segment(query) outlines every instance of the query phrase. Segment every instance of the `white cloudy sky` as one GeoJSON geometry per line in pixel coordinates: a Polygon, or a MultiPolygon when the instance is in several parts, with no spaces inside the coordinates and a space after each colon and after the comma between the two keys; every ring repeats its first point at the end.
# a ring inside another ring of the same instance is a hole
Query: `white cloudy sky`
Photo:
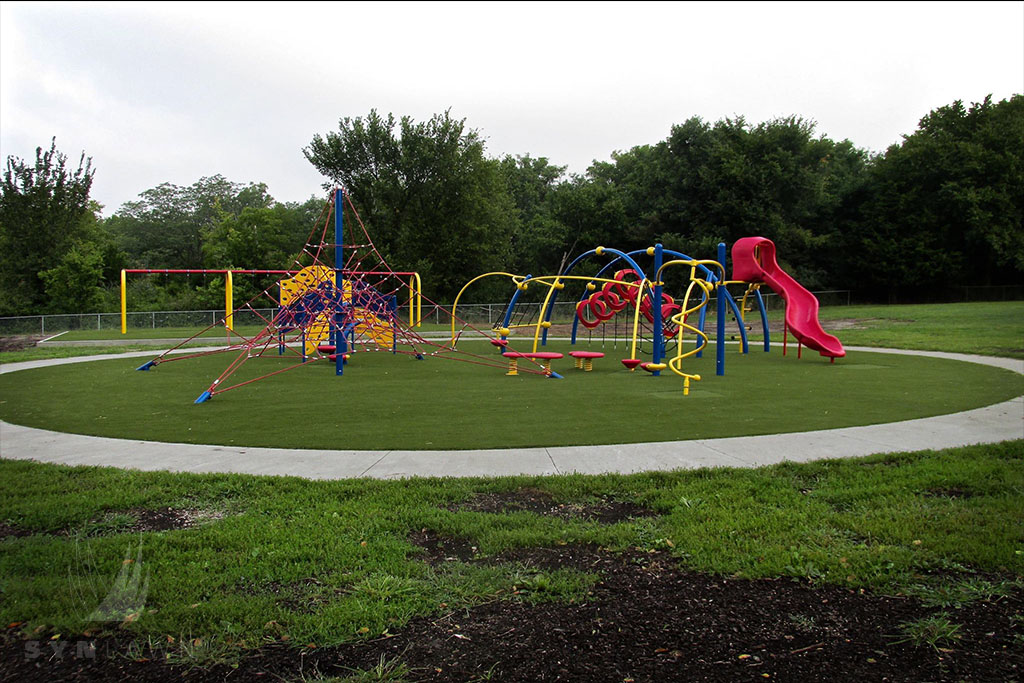
{"type": "Polygon", "coordinates": [[[185,186],[205,175],[222,174],[236,182],[263,181],[279,201],[302,200],[320,192],[321,178],[301,154],[315,134],[337,129],[339,118],[365,115],[371,108],[421,120],[448,109],[485,137],[490,156],[531,153],[582,173],[593,159],[607,159],[612,151],[664,140],[672,124],[697,115],[710,122],[740,114],[753,122],[794,114],[817,122],[819,133],[878,152],[913,131],[923,114],[955,100],[977,102],[990,93],[998,100],[1024,91],[1024,2],[832,3],[648,3],[634,2],[512,3],[39,3],[1,2],[0,7],[0,153],[29,159],[55,135],[59,149],[75,159],[84,150],[97,170],[92,194],[110,213],[142,191],[166,181],[185,186]]]}

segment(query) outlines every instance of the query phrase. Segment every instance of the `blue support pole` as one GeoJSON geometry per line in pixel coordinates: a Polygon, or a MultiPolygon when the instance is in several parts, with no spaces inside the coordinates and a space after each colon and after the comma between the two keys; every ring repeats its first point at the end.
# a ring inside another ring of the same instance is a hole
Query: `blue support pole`
{"type": "Polygon", "coordinates": [[[725,291],[726,300],[736,320],[740,331],[742,348],[742,353],[747,354],[749,350],[748,340],[742,314],[739,308],[731,294],[725,291]]]}
{"type": "MultiPolygon", "coordinates": [[[[724,276],[717,286],[716,298],[717,304],[716,339],[716,375],[721,376],[725,375],[725,325],[726,309],[725,283],[724,276]]],[[[725,243],[719,243],[717,259],[722,267],[722,273],[726,273],[726,247],[725,243]]]]}
{"type": "MultiPolygon", "coordinates": [[[[653,322],[653,364],[659,364],[664,356],[664,322],[662,318],[662,298],[663,286],[660,279],[663,262],[663,244],[657,243],[654,248],[654,258],[653,273],[657,280],[654,285],[652,306],[653,322]]],[[[655,376],[660,376],[660,371],[656,370],[651,373],[655,376]]]]}
{"type": "Polygon", "coordinates": [[[755,290],[755,294],[759,309],[762,324],[764,341],[764,352],[770,352],[770,336],[768,322],[764,301],[759,289],[755,290]]]}
{"type": "Polygon", "coordinates": [[[344,287],[342,270],[344,265],[343,244],[344,231],[343,224],[344,194],[342,188],[336,188],[334,202],[335,234],[334,263],[335,279],[335,314],[332,321],[337,341],[335,345],[335,365],[336,376],[342,376],[344,369],[344,361],[343,357],[346,349],[344,330],[338,330],[339,326],[344,325],[344,315],[341,321],[337,320],[344,305],[344,287]]]}

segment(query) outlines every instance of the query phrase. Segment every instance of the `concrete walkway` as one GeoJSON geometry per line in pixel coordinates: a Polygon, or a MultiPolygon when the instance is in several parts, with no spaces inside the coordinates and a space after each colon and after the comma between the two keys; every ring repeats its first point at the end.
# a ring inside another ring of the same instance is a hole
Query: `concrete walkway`
{"type": "MultiPolygon", "coordinates": [[[[291,475],[314,479],[365,477],[387,479],[421,476],[475,476],[624,473],[720,466],[751,467],[787,461],[800,462],[828,458],[854,457],[879,453],[952,447],[1024,438],[1024,395],[995,405],[954,414],[879,425],[761,436],[596,446],[456,451],[353,451],[256,448],[178,444],[94,437],[48,431],[0,422],[0,457],[73,465],[97,465],[179,472],[229,472],[268,475],[291,475]]],[[[1024,374],[1024,361],[962,354],[848,347],[848,350],[929,356],[985,364],[1024,374]]],[[[0,374],[41,366],[92,361],[106,358],[153,357],[150,351],[7,364],[0,367],[0,374]]]]}

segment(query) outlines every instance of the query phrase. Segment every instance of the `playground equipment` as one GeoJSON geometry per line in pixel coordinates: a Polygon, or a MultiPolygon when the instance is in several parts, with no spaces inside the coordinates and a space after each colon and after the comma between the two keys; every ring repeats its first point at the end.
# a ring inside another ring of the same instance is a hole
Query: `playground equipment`
{"type": "MultiPolygon", "coordinates": [[[[333,361],[336,375],[343,376],[345,364],[358,352],[379,351],[409,355],[420,361],[429,356],[504,368],[507,375],[530,374],[561,379],[550,363],[563,355],[538,349],[547,343],[557,296],[569,284],[584,284],[571,325],[571,343],[576,344],[580,325],[591,331],[621,313],[631,316],[629,356],[620,360],[631,372],[640,368],[656,376],[667,369],[684,379],[684,396],[699,375],[683,370],[684,359],[701,354],[711,339],[705,328],[707,307],[713,296],[716,302],[716,374],[724,375],[725,317],[730,308],[739,326],[743,353],[749,352],[744,315],[756,305],[760,311],[766,351],[770,348],[767,318],[759,287],[766,282],[787,301],[785,334],[792,330],[801,348],[804,344],[833,360],[846,354],[838,340],[820,329],[817,299],[778,266],[772,241],[758,237],[741,239],[733,246],[734,280],[726,280],[726,245],[719,244],[716,260],[698,260],[659,245],[628,253],[601,246],[578,255],[559,275],[532,277],[496,271],[477,276],[462,288],[451,307],[451,338],[444,344],[416,332],[423,299],[418,274],[392,271],[375,247],[345,191],[337,188],[291,271],[216,271],[225,274],[225,317],[137,368],[146,371],[165,363],[218,353],[237,352],[228,366],[194,401],[202,404],[216,395],[316,361],[333,361]],[[484,332],[456,316],[459,299],[472,284],[488,276],[508,277],[516,288],[500,324],[484,332]],[[290,274],[278,282],[279,296],[265,290],[236,311],[232,301],[232,274],[238,272],[290,274]],[[512,323],[513,313],[521,296],[531,285],[546,288],[536,323],[512,323]],[[231,343],[215,349],[168,356],[217,325],[224,328],[231,343]],[[228,380],[248,361],[272,356],[295,362],[248,379],[228,380]],[[490,341],[502,356],[472,354],[456,347],[460,337],[468,328],[490,341]],[[684,294],[678,300],[664,291],[666,270],[680,266],[688,269],[684,294]],[[243,310],[265,323],[253,337],[241,335],[232,323],[237,312],[243,310]],[[513,349],[508,338],[517,329],[533,329],[531,351],[513,349]],[[573,274],[577,266],[590,259],[608,259],[592,275],[573,274]],[[747,285],[739,306],[727,288],[734,283],[747,285]],[[272,301],[274,313],[268,318],[255,305],[272,301]],[[644,334],[650,342],[651,360],[641,358],[644,334]],[[687,351],[684,335],[692,334],[696,344],[687,351]],[[398,313],[408,306],[410,313],[408,325],[398,313]],[[651,258],[654,264],[645,271],[639,261],[651,258]],[[346,225],[343,216],[346,209],[356,220],[346,225]],[[326,239],[333,216],[334,241],[326,239]],[[407,289],[410,295],[402,302],[399,298],[407,289]]],[[[603,353],[573,351],[578,368],[592,372],[594,359],[603,353]]],[[[122,327],[124,331],[126,273],[162,271],[122,271],[122,327]]]]}
{"type": "Polygon", "coordinates": [[[775,246],[772,241],[762,237],[745,237],[734,243],[732,251],[734,279],[766,283],[786,301],[784,331],[792,330],[799,343],[819,352],[823,356],[831,358],[832,363],[836,357],[845,357],[845,351],[840,341],[822,329],[818,316],[819,303],[816,297],[781,268],[776,261],[775,246]]]}
{"type": "MultiPolygon", "coordinates": [[[[341,187],[334,191],[293,269],[284,271],[260,271],[292,275],[278,282],[279,296],[265,290],[236,310],[231,303],[231,273],[240,271],[219,271],[226,273],[226,311],[222,319],[140,366],[137,370],[149,370],[165,363],[218,353],[237,353],[228,366],[195,400],[196,404],[206,402],[216,395],[316,361],[333,361],[336,375],[343,376],[345,364],[358,352],[379,351],[408,355],[420,360],[427,356],[466,361],[494,367],[505,367],[491,356],[475,355],[427,338],[415,330],[419,327],[423,301],[418,273],[392,271],[375,247],[348,196],[341,187]],[[225,328],[230,344],[215,349],[169,356],[216,326],[225,328]],[[275,369],[248,379],[228,380],[248,361],[271,357],[280,359],[275,369]],[[251,337],[240,334],[231,321],[241,310],[263,322],[262,329],[251,337]],[[274,312],[269,318],[256,307],[271,302],[274,312]],[[346,226],[343,216],[347,210],[356,219],[346,226]],[[407,307],[410,311],[408,324],[398,313],[407,307]],[[327,239],[329,225],[334,222],[334,240],[327,239]],[[281,367],[280,361],[296,361],[281,367]],[[398,300],[407,290],[409,298],[398,300]]],[[[534,365],[521,371],[548,376],[555,374],[532,356],[527,356],[534,365]]],[[[126,303],[122,289],[122,310],[126,303]]]]}
{"type": "MultiPolygon", "coordinates": [[[[749,352],[745,314],[757,307],[760,314],[765,351],[770,351],[770,335],[760,286],[766,283],[787,302],[785,333],[792,329],[801,349],[804,344],[833,360],[846,354],[839,340],[823,331],[817,318],[818,300],[777,265],[773,242],[759,236],[740,239],[733,247],[733,280],[726,280],[725,244],[719,244],[717,260],[695,259],[659,245],[628,253],[601,246],[578,255],[559,275],[537,276],[496,272],[486,273],[470,280],[454,299],[453,314],[464,291],[481,279],[494,276],[509,278],[516,287],[501,322],[494,328],[499,337],[494,342],[511,362],[509,374],[515,374],[515,361],[528,355],[505,351],[509,336],[519,329],[533,330],[533,355],[547,343],[555,302],[568,283],[584,282],[583,292],[575,305],[569,342],[578,343],[580,326],[589,331],[606,324],[621,313],[628,313],[632,320],[629,330],[630,354],[620,362],[632,372],[639,367],[657,377],[666,368],[684,379],[684,395],[689,393],[690,381],[699,381],[701,376],[683,370],[683,361],[692,356],[700,356],[711,338],[705,329],[708,304],[714,296],[716,303],[716,375],[725,375],[725,319],[730,309],[739,325],[742,353],[749,352]],[[530,285],[546,289],[536,322],[513,322],[515,308],[530,285]],[[689,269],[685,292],[678,300],[664,291],[666,270],[679,265],[689,269]],[[592,275],[577,275],[573,272],[583,261],[611,257],[592,275]],[[651,349],[651,360],[641,359],[642,320],[646,320],[651,349]],[[746,285],[740,305],[731,295],[728,285],[746,285]],[[650,277],[640,263],[645,256],[654,259],[650,277]],[[693,334],[695,346],[687,351],[683,342],[686,334],[693,334]],[[694,314],[699,318],[696,326],[689,321],[694,314]]],[[[575,350],[576,367],[592,370],[592,359],[575,350]]],[[[453,319],[450,341],[454,348],[458,340],[453,319]]]]}

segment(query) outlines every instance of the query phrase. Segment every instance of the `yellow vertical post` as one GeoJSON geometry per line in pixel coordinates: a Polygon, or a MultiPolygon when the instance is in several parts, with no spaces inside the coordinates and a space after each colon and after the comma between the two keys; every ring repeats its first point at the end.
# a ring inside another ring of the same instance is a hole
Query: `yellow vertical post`
{"type": "Polygon", "coordinates": [[[410,288],[414,295],[411,299],[410,306],[410,327],[421,327],[422,323],[422,284],[418,272],[414,272],[410,282],[410,288]],[[415,307],[415,319],[413,320],[413,309],[415,307]]]}
{"type": "Polygon", "coordinates": [[[120,302],[121,324],[121,333],[125,335],[127,331],[126,318],[126,272],[123,268],[120,273],[120,302]]]}
{"type": "Polygon", "coordinates": [[[416,299],[415,280],[413,276],[410,276],[409,285],[410,294],[409,301],[409,322],[410,328],[415,328],[416,299]]]}
{"type": "Polygon", "coordinates": [[[229,269],[226,274],[225,287],[225,325],[228,330],[233,330],[233,293],[232,288],[233,284],[232,277],[232,273],[229,269]]]}

